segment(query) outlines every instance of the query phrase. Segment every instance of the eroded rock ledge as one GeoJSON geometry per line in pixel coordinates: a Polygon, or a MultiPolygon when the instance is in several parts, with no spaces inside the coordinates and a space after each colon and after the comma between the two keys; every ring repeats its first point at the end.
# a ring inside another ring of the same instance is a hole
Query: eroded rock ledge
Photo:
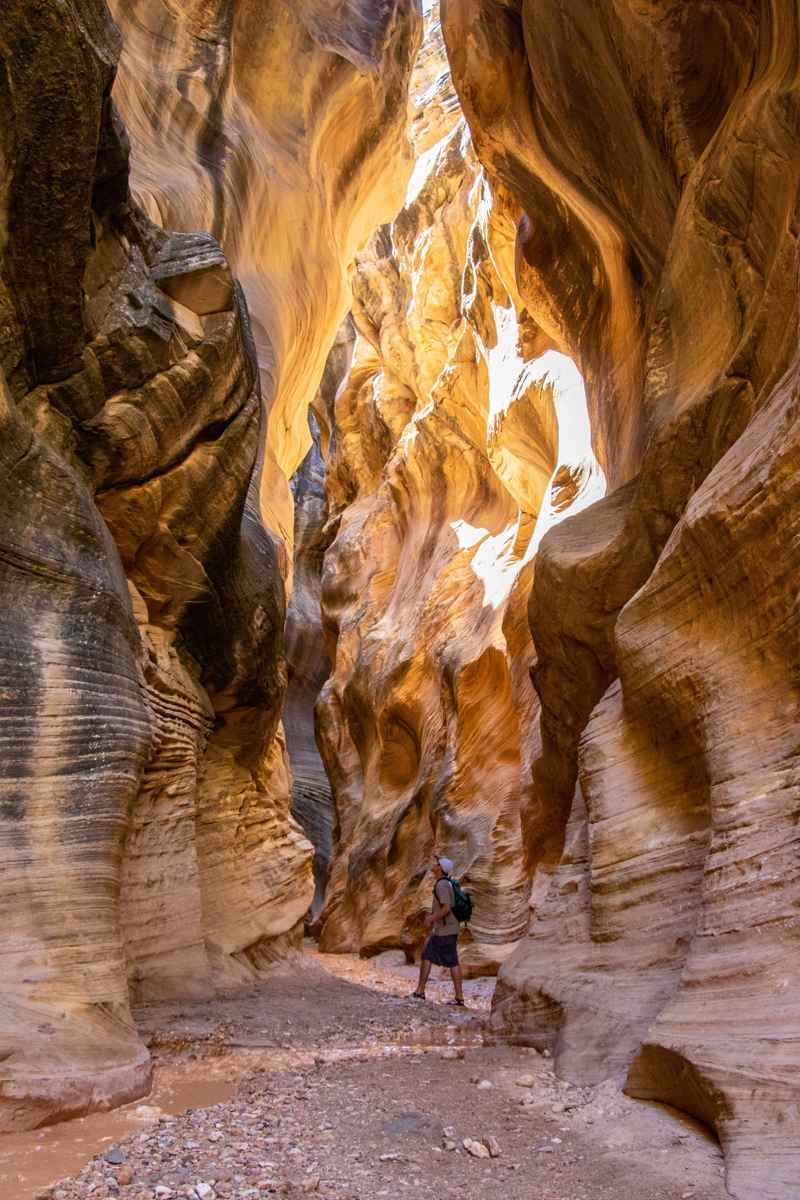
{"type": "Polygon", "coordinates": [[[715,1125],[726,1151],[729,1189],[737,1198],[787,1200],[796,1193],[800,1139],[796,1101],[800,1010],[792,999],[800,973],[796,682],[797,610],[795,601],[798,427],[798,16],[795,4],[558,3],[443,0],[443,24],[457,89],[488,177],[514,194],[526,211],[517,228],[516,278],[533,317],[580,365],[587,382],[596,451],[615,491],[543,539],[529,612],[538,659],[534,675],[542,706],[542,749],[534,769],[538,800],[567,827],[563,860],[527,940],[501,972],[495,1007],[497,1027],[555,1050],[560,1071],[578,1080],[616,1075],[634,1095],[664,1100],[715,1125]]]}

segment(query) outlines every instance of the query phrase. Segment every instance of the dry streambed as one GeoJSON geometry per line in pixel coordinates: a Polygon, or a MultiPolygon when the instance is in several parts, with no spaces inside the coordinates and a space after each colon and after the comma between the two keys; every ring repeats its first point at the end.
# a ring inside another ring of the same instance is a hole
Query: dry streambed
{"type": "MultiPolygon", "coordinates": [[[[617,1200],[635,1186],[637,1200],[725,1200],[719,1150],[701,1128],[657,1108],[634,1104],[608,1084],[582,1089],[555,1078],[550,1060],[526,1048],[482,1045],[480,1019],[491,987],[478,981],[467,986],[479,1014],[448,1010],[441,1002],[421,1006],[405,999],[409,972],[342,959],[316,958],[296,969],[279,969],[259,991],[212,1005],[154,1009],[139,1015],[150,1032],[162,1074],[178,1070],[202,1083],[211,1074],[236,1093],[213,1105],[171,1114],[145,1104],[145,1126],[123,1138],[108,1136],[101,1152],[79,1174],[37,1193],[52,1200],[254,1200],[271,1195],[324,1197],[330,1200],[370,1200],[374,1197],[480,1200],[617,1200]]],[[[436,983],[430,994],[441,1001],[448,991],[436,983]]]]}

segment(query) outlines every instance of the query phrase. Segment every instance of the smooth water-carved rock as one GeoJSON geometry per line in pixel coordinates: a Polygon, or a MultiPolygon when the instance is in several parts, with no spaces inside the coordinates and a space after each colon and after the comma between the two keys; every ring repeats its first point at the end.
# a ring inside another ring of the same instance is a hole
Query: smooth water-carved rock
{"type": "MultiPolygon", "coordinates": [[[[408,82],[420,40],[421,20],[415,0],[384,0],[374,5],[355,0],[304,0],[300,5],[279,0],[231,5],[222,0],[168,7],[154,1],[111,0],[123,37],[123,51],[114,92],[132,141],[132,188],[148,214],[168,229],[210,230],[222,246],[247,295],[269,420],[269,452],[287,479],[295,472],[311,446],[306,418],[337,331],[350,306],[346,267],[376,227],[397,214],[412,166],[407,134],[408,82]]],[[[292,508],[286,483],[272,480],[263,498],[271,527],[292,545],[292,508]]]]}
{"type": "MultiPolygon", "coordinates": [[[[405,93],[420,23],[411,4],[388,4],[368,23],[353,5],[306,4],[301,19],[280,5],[272,20],[241,4],[227,43],[204,40],[216,19],[207,9],[184,13],[186,35],[201,52],[200,76],[215,56],[236,60],[244,90],[278,60],[288,82],[310,58],[323,94],[282,88],[312,115],[316,104],[342,131],[327,160],[314,139],[332,126],[269,124],[269,104],[253,107],[244,144],[257,149],[253,192],[280,178],[273,203],[294,218],[315,206],[313,232],[325,249],[311,284],[303,267],[310,244],[303,221],[272,229],[262,207],[256,230],[265,255],[240,252],[256,227],[237,217],[228,226],[236,266],[251,279],[262,372],[241,287],[207,225],[222,231],[223,159],[203,141],[182,137],[195,84],[160,53],[146,63],[159,73],[161,108],[133,109],[138,161],[171,185],[160,209],[154,184],[146,197],[152,213],[176,216],[184,232],[164,233],[128,196],[127,137],[110,95],[120,48],[119,34],[101,0],[71,0],[60,6],[11,2],[0,15],[4,108],[0,120],[0,351],[3,462],[0,651],[7,702],[0,717],[2,813],[0,832],[3,988],[0,1003],[0,1126],[22,1128],[142,1095],[149,1085],[149,1059],[131,1020],[130,999],[195,996],[245,981],[294,939],[312,897],[311,847],[290,814],[290,785],[281,711],[285,690],[284,627],[288,556],[278,501],[287,488],[267,432],[260,380],[268,380],[279,445],[294,445],[291,425],[307,388],[313,396],[346,299],[347,259],[406,182],[405,93]],[[207,179],[216,202],[207,209],[191,178],[207,179]],[[272,372],[294,398],[281,410],[272,372]],[[356,38],[358,66],[340,54],[356,38]],[[299,353],[302,329],[314,353],[299,353]]],[[[149,35],[141,6],[118,6],[133,57],[149,35]]],[[[227,194],[244,199],[246,188],[238,175],[227,194]]],[[[204,97],[213,109],[220,96],[215,82],[204,97]]],[[[158,45],[172,51],[165,24],[158,45]]]]}
{"type": "Polygon", "coordinates": [[[798,1015],[784,998],[799,970],[794,745],[793,625],[783,583],[793,574],[796,453],[798,130],[798,14],[795,5],[748,6],[615,3],[567,6],[533,0],[514,6],[444,0],[443,21],[456,85],[490,180],[511,189],[526,210],[517,233],[517,282],[532,317],[585,371],[597,455],[617,490],[543,539],[530,609],[542,711],[542,748],[535,770],[538,797],[551,815],[553,836],[568,823],[563,857],[529,940],[503,969],[496,999],[497,1026],[555,1048],[561,1070],[576,1078],[627,1077],[630,1091],[687,1109],[717,1127],[726,1152],[729,1190],[743,1200],[785,1200],[796,1192],[798,1123],[788,1096],[797,1065],[798,1015]]]}
{"type": "Polygon", "coordinates": [[[331,670],[322,627],[321,594],[324,555],[334,538],[338,524],[336,516],[331,514],[326,462],[337,432],[331,426],[336,398],[350,371],[356,331],[349,315],[340,329],[327,361],[320,389],[310,412],[313,444],[291,483],[295,509],[294,550],[294,586],[287,610],[286,639],[288,683],[283,715],[292,770],[292,811],[315,848],[313,868],[316,888],[312,917],[319,911],[327,883],[334,836],[335,814],[330,785],[316,742],[314,727],[314,705],[331,670]]]}
{"type": "Polygon", "coordinates": [[[468,971],[494,970],[527,929],[532,875],[539,857],[528,855],[522,822],[542,820],[533,798],[531,767],[537,706],[529,675],[533,657],[526,617],[539,515],[548,508],[550,480],[559,463],[557,364],[518,300],[513,275],[514,201],[490,195],[447,79],[443,77],[437,7],[433,7],[413,88],[417,107],[410,123],[419,156],[403,211],[355,260],[353,314],[358,336],[349,377],[331,405],[325,491],[339,530],[324,560],[321,606],[333,669],[317,706],[317,733],[336,803],[337,837],[325,902],[318,923],[322,948],[372,953],[391,945],[415,954],[422,935],[421,913],[430,903],[432,849],[449,853],[473,894],[476,909],[462,951],[468,971]]]}

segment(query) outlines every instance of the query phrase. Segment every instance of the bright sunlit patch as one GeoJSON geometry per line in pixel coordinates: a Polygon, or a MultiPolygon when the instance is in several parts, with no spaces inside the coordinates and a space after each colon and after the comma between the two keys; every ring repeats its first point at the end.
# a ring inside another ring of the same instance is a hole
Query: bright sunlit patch
{"type": "Polygon", "coordinates": [[[515,551],[522,513],[517,523],[492,536],[485,528],[458,519],[450,523],[461,550],[471,552],[470,567],[484,588],[484,602],[496,609],[507,601],[519,572],[534,556],[544,534],[562,519],[587,507],[605,495],[606,481],[592,450],[590,425],[583,380],[576,364],[567,356],[552,349],[529,363],[520,358],[516,315],[513,308],[495,306],[494,311],[497,340],[495,346],[486,351],[489,374],[489,426],[500,416],[523,391],[536,384],[551,388],[558,425],[558,461],[536,520],[535,530],[521,558],[515,551]],[[552,484],[558,470],[567,467],[575,481],[576,493],[571,503],[556,510],[552,484]]]}
{"type": "Polygon", "coordinates": [[[504,411],[536,375],[530,371],[534,364],[526,364],[519,353],[518,323],[513,306],[503,307],[492,305],[496,331],[496,345],[486,351],[489,380],[489,427],[493,424],[499,414],[504,411]]]}
{"type": "Polygon", "coordinates": [[[470,560],[471,569],[483,585],[484,593],[483,603],[496,609],[506,602],[522,564],[513,554],[516,532],[516,525],[509,526],[496,535],[491,535],[486,528],[473,525],[461,518],[450,522],[450,527],[455,534],[461,551],[474,551],[470,560]]]}
{"type": "Polygon", "coordinates": [[[475,526],[462,519],[456,519],[449,524],[456,536],[460,550],[469,550],[479,543],[483,538],[488,537],[488,530],[484,528],[475,526]]]}
{"type": "Polygon", "coordinates": [[[449,132],[444,137],[419,156],[416,162],[408,184],[407,191],[405,196],[404,207],[409,207],[417,198],[431,173],[437,157],[439,153],[451,136],[449,132]]]}
{"type": "Polygon", "coordinates": [[[531,544],[531,551],[535,551],[545,533],[566,516],[573,515],[602,498],[606,490],[606,479],[594,455],[591,443],[591,431],[583,379],[576,365],[570,357],[551,349],[529,365],[536,368],[538,378],[552,386],[558,425],[558,468],[565,466],[577,472],[581,480],[577,495],[568,508],[558,512],[553,508],[552,477],[540,511],[531,544]]]}

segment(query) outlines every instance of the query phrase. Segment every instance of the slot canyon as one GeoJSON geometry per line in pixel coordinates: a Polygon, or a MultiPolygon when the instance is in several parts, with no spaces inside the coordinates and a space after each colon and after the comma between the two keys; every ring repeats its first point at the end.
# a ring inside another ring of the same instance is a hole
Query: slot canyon
{"type": "MultiPolygon", "coordinates": [[[[795,0],[67,0],[2,0],[0,33],[0,1132],[11,1141],[149,1100],[167,1014],[249,1012],[248,1021],[285,1011],[313,1027],[333,984],[348,996],[392,962],[399,992],[378,997],[399,1045],[408,1011],[433,1041],[457,1111],[474,1104],[465,1061],[501,1073],[478,1094],[506,1121],[532,1068],[609,1112],[703,1130],[715,1187],[653,1176],[655,1152],[629,1168],[642,1200],[800,1200],[800,14],[795,0]],[[459,943],[470,1013],[450,1015],[408,1001],[426,934],[435,852],[450,858],[475,907],[459,943]]],[[[157,1185],[102,1168],[58,1197],[224,1200],[315,1191],[327,1198],[448,1196],[448,1174],[465,1200],[611,1200],[625,1176],[594,1179],[589,1122],[572,1157],[573,1183],[539,1175],[566,1155],[563,1138],[510,1154],[445,1143],[438,1180],[389,1177],[407,1152],[379,1155],[387,1181],[281,1183],[236,1175],[157,1185]]],[[[225,1035],[233,1047],[267,1046],[229,1019],[225,1035]]],[[[319,1087],[259,1107],[322,1104],[319,1087]]],[[[237,1092],[238,1121],[260,1087],[251,1076],[237,1092]]],[[[415,1093],[404,1058],[383,1069],[415,1093]]],[[[1,1180],[0,1200],[33,1195],[1,1180]]]]}

